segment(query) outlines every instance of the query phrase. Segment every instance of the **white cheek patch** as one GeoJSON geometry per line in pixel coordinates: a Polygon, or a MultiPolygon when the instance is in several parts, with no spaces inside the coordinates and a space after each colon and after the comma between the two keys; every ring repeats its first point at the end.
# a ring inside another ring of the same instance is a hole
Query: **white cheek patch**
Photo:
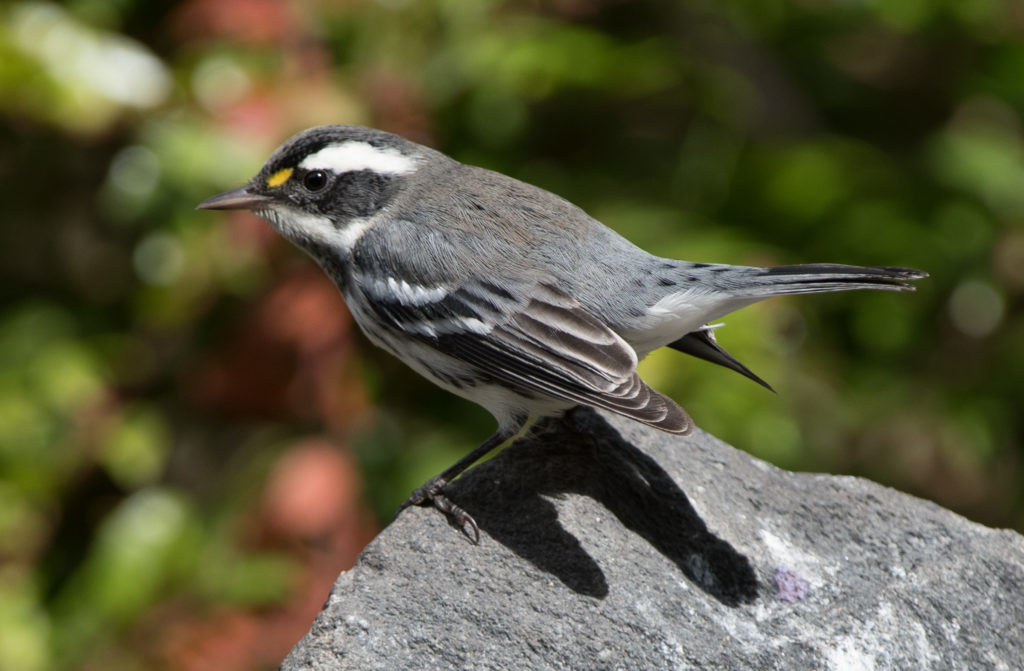
{"type": "Polygon", "coordinates": [[[340,230],[336,230],[331,233],[331,237],[335,243],[342,247],[346,252],[350,252],[355,245],[367,230],[372,226],[373,222],[371,219],[363,218],[350,220],[345,227],[340,230]]]}
{"type": "Polygon", "coordinates": [[[295,208],[280,207],[258,213],[286,238],[302,247],[304,241],[312,241],[337,248],[342,251],[349,252],[363,235],[375,222],[367,218],[358,218],[350,220],[340,229],[326,216],[309,214],[295,208]]]}
{"type": "Polygon", "coordinates": [[[381,174],[394,175],[409,174],[417,169],[417,160],[392,148],[375,147],[365,142],[349,141],[329,145],[302,160],[298,167],[307,170],[324,170],[339,174],[355,171],[366,170],[381,174]]]}

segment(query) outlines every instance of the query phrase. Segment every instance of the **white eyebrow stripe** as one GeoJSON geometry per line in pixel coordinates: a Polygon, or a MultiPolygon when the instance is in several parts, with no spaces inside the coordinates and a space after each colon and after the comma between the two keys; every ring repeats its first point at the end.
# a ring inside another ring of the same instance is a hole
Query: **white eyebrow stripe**
{"type": "Polygon", "coordinates": [[[308,156],[299,163],[299,167],[306,170],[326,170],[339,174],[362,170],[368,170],[381,174],[399,175],[411,173],[416,170],[418,161],[392,148],[383,147],[375,147],[366,142],[348,141],[347,142],[331,144],[308,156]]]}

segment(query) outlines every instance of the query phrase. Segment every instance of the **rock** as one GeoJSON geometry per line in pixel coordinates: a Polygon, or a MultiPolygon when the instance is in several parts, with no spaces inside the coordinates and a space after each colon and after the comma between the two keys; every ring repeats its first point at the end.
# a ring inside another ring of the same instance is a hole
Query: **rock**
{"type": "Polygon", "coordinates": [[[699,432],[688,438],[673,437],[632,422],[578,409],[562,420],[551,421],[449,487],[451,498],[476,517],[482,535],[477,547],[433,509],[408,509],[367,547],[354,568],[339,577],[321,614],[281,667],[287,671],[345,669],[1024,669],[1024,538],[1014,532],[988,529],[927,502],[858,478],[785,472],[699,432]]]}

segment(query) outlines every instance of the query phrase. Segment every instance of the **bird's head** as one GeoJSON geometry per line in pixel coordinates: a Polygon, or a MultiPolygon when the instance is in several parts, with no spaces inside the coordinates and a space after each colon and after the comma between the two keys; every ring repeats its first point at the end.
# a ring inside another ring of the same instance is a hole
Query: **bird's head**
{"type": "Polygon", "coordinates": [[[310,252],[324,248],[350,247],[353,228],[388,205],[411,177],[430,159],[440,154],[394,134],[357,126],[331,125],[313,128],[295,135],[277,149],[254,178],[246,185],[209,198],[198,205],[196,209],[248,209],[270,222],[283,236],[310,252]]]}

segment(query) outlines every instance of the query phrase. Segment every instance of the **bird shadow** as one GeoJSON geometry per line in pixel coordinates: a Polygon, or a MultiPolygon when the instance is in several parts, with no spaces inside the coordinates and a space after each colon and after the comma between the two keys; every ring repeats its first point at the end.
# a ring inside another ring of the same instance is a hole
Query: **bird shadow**
{"type": "Polygon", "coordinates": [[[682,490],[656,462],[631,443],[597,413],[581,407],[562,418],[544,421],[529,438],[512,445],[496,458],[476,468],[473,477],[460,479],[450,487],[453,495],[475,518],[480,529],[521,557],[555,577],[577,593],[603,599],[610,591],[605,574],[576,538],[560,524],[554,500],[574,493],[592,498],[671,561],[695,585],[724,604],[733,607],[754,601],[759,586],[751,562],[725,541],[711,533],[682,490]]]}

